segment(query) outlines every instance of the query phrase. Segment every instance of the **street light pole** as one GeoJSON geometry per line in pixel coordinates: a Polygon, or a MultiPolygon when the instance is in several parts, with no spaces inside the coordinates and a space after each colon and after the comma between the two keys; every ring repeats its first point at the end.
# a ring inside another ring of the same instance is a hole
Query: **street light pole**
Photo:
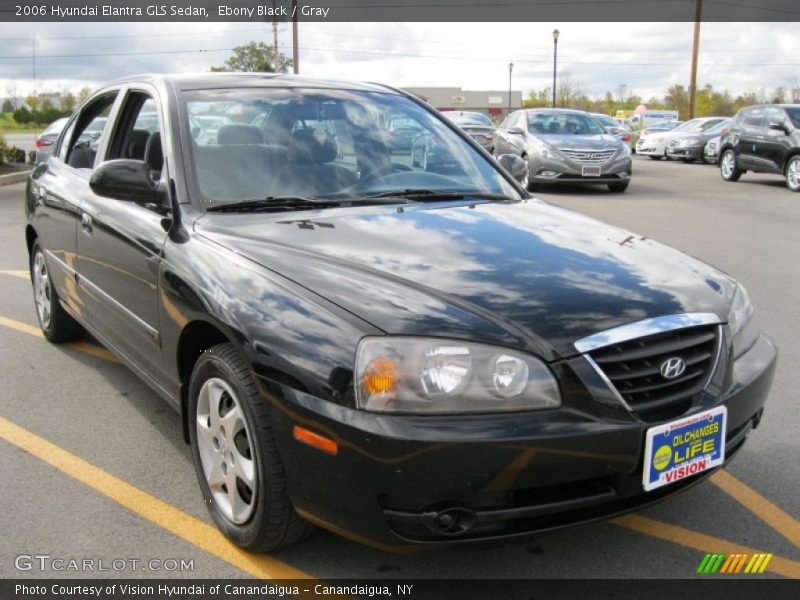
{"type": "Polygon", "coordinates": [[[513,62],[509,62],[509,83],[508,106],[508,114],[511,114],[512,108],[512,80],[513,62]]]}
{"type": "Polygon", "coordinates": [[[553,32],[554,49],[553,68],[553,78],[552,101],[552,108],[556,108],[556,99],[557,69],[557,46],[558,40],[560,33],[558,29],[555,29],[553,32]]]}

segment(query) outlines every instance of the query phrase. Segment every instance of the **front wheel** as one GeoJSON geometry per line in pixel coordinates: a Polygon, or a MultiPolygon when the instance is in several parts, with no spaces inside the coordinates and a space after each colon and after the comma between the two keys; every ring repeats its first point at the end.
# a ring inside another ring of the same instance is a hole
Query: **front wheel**
{"type": "Polygon", "coordinates": [[[61,305],[53,284],[47,265],[43,249],[38,240],[33,243],[30,261],[30,272],[38,321],[43,334],[47,340],[53,343],[59,343],[71,341],[81,338],[84,334],[84,328],[68,314],[61,305]]]}
{"type": "Polygon", "coordinates": [[[232,344],[220,344],[202,353],[192,372],[189,393],[189,431],[196,472],[202,493],[212,518],[223,533],[239,546],[252,551],[268,551],[303,540],[313,531],[313,526],[299,518],[289,500],[286,489],[286,476],[272,431],[266,403],[259,393],[248,363],[232,344]]]}
{"type": "Polygon", "coordinates": [[[786,184],[789,190],[796,192],[800,192],[800,156],[794,156],[789,161],[786,168],[786,184]]]}
{"type": "Polygon", "coordinates": [[[610,192],[615,193],[621,193],[625,191],[629,186],[629,182],[624,182],[620,183],[612,183],[608,184],[608,188],[610,192]]]}
{"type": "Polygon", "coordinates": [[[729,149],[724,151],[720,159],[720,173],[723,180],[730,182],[738,181],[741,176],[742,172],[738,167],[735,152],[731,149],[729,149]]]}

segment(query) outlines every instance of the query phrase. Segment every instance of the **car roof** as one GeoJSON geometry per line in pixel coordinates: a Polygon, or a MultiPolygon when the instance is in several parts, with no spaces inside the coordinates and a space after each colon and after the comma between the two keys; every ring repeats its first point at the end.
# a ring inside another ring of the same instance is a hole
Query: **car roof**
{"type": "Polygon", "coordinates": [[[530,113],[530,112],[543,113],[545,114],[550,113],[562,113],[583,114],[587,114],[586,111],[579,110],[575,109],[559,108],[530,108],[528,109],[523,109],[523,112],[530,113]]]}
{"type": "Polygon", "coordinates": [[[400,92],[390,87],[381,84],[318,78],[313,78],[290,74],[276,73],[256,73],[216,72],[214,73],[180,74],[145,74],[126,77],[112,81],[108,85],[125,83],[142,82],[157,84],[161,82],[170,83],[181,91],[189,91],[234,88],[293,88],[342,89],[357,91],[369,91],[400,94],[400,92]]]}

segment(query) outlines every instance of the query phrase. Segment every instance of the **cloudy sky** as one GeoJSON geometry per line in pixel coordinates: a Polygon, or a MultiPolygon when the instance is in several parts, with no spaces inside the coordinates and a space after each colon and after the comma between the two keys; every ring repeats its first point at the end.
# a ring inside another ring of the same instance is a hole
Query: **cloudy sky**
{"type": "MultiPolygon", "coordinates": [[[[549,85],[552,75],[552,31],[556,26],[561,32],[559,43],[559,73],[569,73],[589,95],[601,95],[622,85],[645,98],[660,94],[672,83],[688,84],[693,23],[300,23],[300,70],[305,75],[377,81],[399,86],[460,86],[466,89],[508,89],[508,62],[514,62],[513,87],[527,92],[549,85]]],[[[65,87],[75,90],[85,84],[93,86],[116,77],[143,72],[201,72],[225,60],[234,46],[257,39],[272,43],[271,24],[251,23],[43,23],[0,23],[0,97],[6,96],[10,79],[23,94],[33,88],[32,36],[36,39],[37,88],[55,90],[65,87]]],[[[737,93],[787,87],[800,78],[800,39],[797,35],[797,23],[706,23],[702,25],[699,82],[737,93]]],[[[279,43],[283,52],[291,54],[291,30],[287,24],[280,24],[279,43]]]]}

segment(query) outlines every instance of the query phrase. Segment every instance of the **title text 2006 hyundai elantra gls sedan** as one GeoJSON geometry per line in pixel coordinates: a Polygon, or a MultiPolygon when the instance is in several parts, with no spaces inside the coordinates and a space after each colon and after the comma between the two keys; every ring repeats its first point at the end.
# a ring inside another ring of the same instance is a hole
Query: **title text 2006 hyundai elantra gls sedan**
{"type": "MultiPolygon", "coordinates": [[[[422,102],[393,88],[273,75],[217,75],[132,78],[101,87],[70,120],[47,162],[35,168],[26,191],[27,239],[36,308],[43,333],[52,343],[74,339],[88,330],[179,411],[204,499],[217,525],[239,546],[265,551],[305,538],[314,524],[384,547],[516,536],[598,519],[653,503],[698,481],[729,460],[759,423],[774,371],[776,348],[758,331],[746,290],[728,275],[663,245],[531,198],[505,169],[467,135],[422,102]],[[403,118],[436,138],[450,159],[415,168],[392,152],[386,127],[403,118]],[[98,119],[107,119],[101,137],[89,145],[80,135],[98,119]],[[213,138],[202,131],[203,116],[226,117],[213,138]]],[[[520,176],[520,158],[501,156],[499,161],[520,176]]]]}

